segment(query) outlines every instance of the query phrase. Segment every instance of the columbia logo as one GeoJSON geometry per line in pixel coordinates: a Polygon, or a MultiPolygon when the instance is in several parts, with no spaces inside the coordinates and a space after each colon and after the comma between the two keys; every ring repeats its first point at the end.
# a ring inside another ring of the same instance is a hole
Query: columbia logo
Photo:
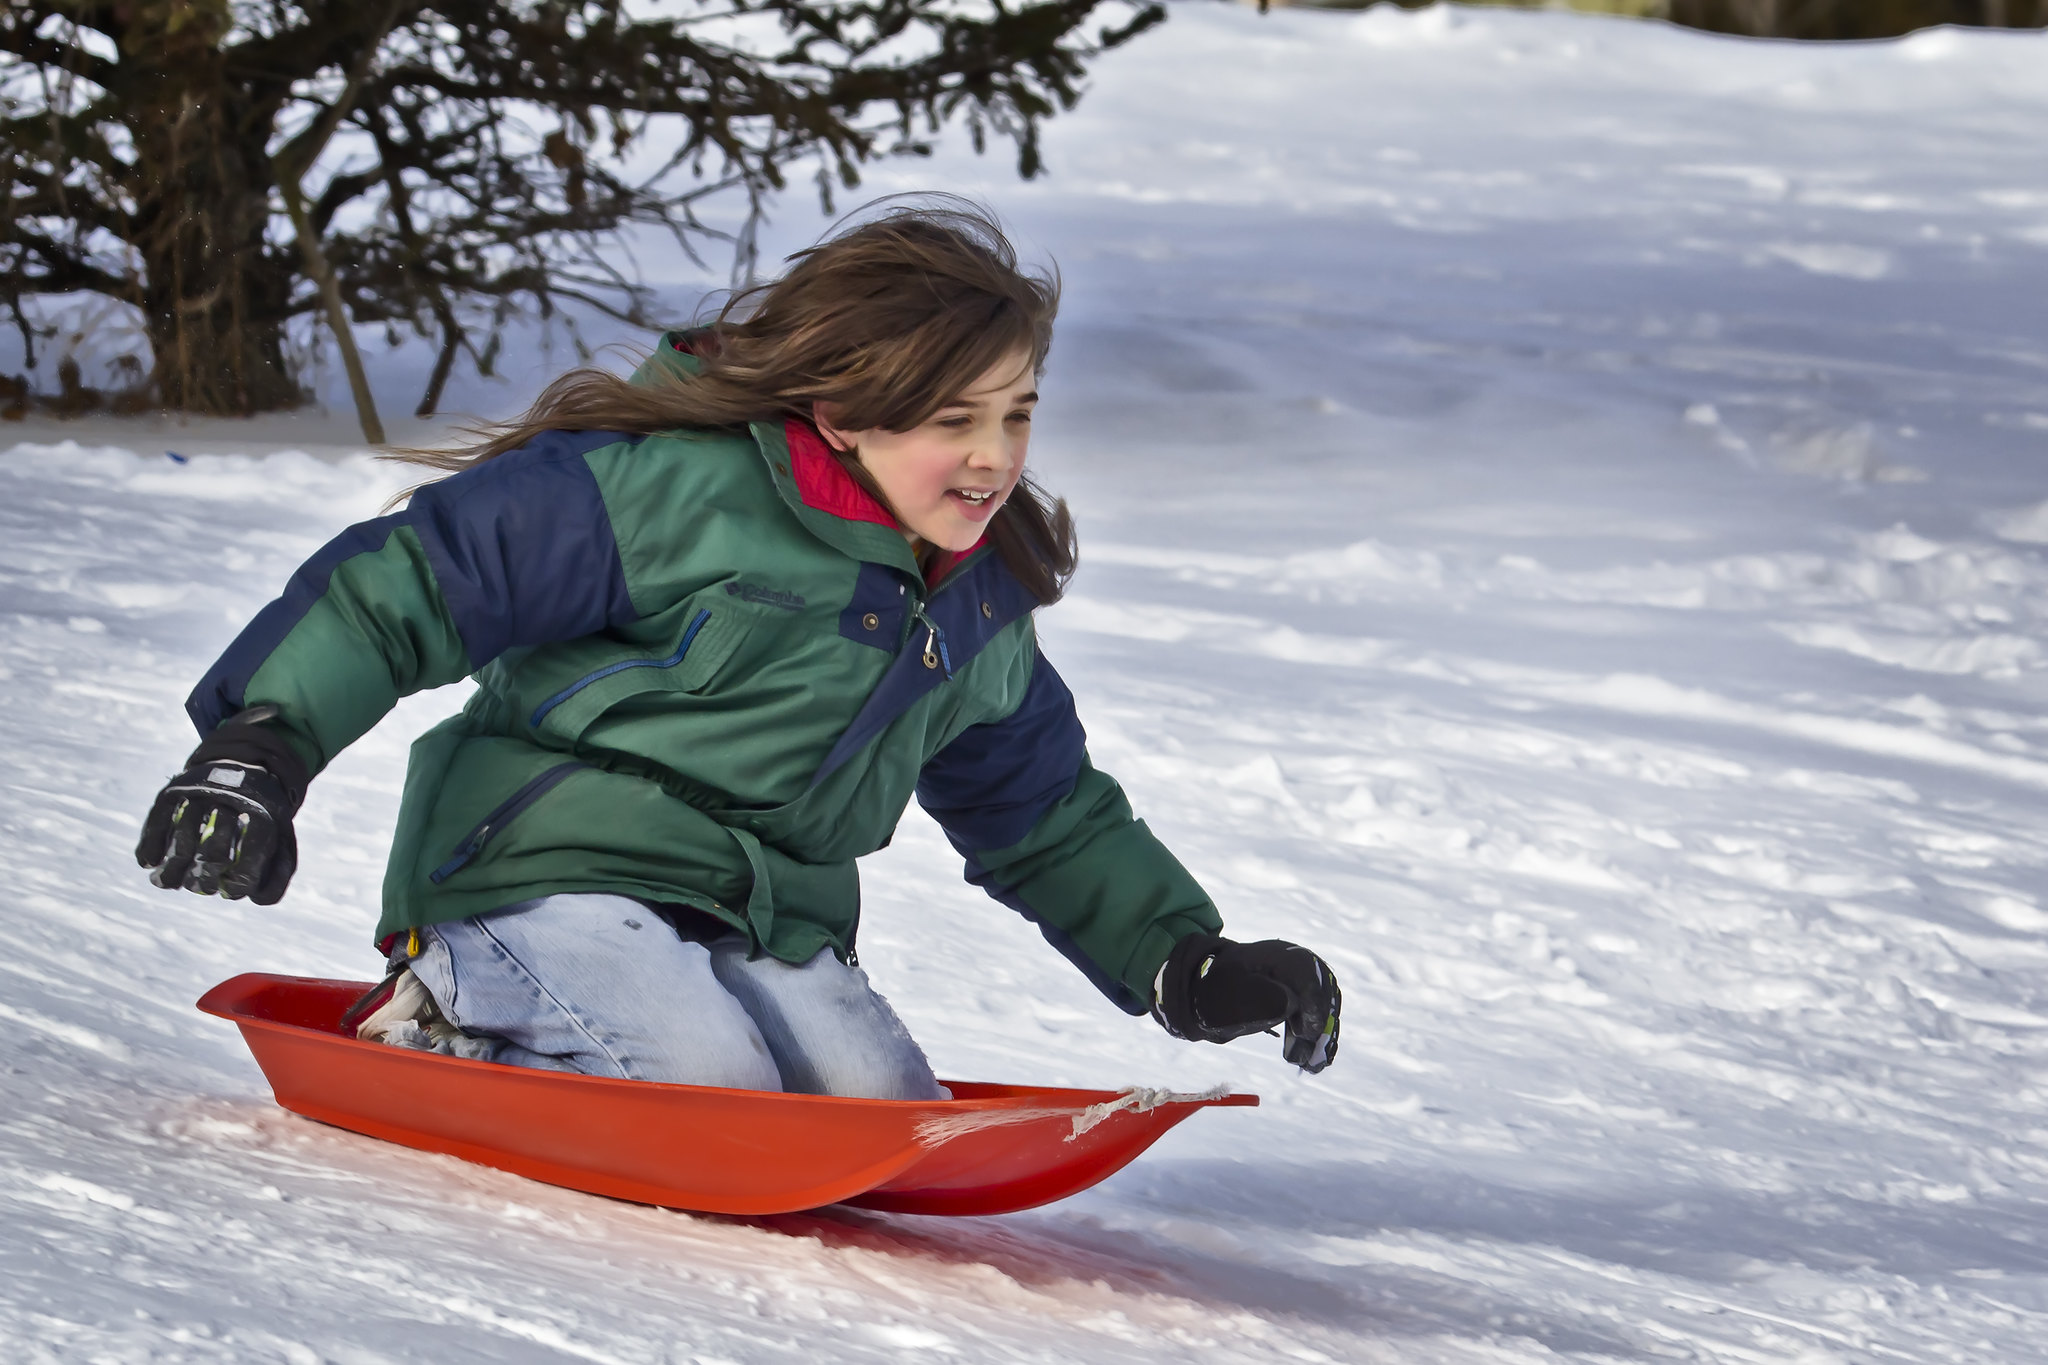
{"type": "Polygon", "coordinates": [[[807,600],[800,595],[755,584],[740,582],[732,582],[725,585],[727,593],[747,601],[781,608],[793,611],[804,609],[807,600]]]}

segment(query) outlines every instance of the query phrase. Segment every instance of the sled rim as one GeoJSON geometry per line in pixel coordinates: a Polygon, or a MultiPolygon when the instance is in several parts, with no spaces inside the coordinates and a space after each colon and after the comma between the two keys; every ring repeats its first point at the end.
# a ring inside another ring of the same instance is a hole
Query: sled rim
{"type": "Polygon", "coordinates": [[[841,1203],[891,1212],[960,1215],[1011,1212],[1075,1194],[1119,1170],[1200,1107],[1256,1107],[1253,1094],[1163,1095],[1134,1104],[1137,1092],[956,1081],[957,1098],[929,1101],[790,1094],[555,1072],[398,1048],[357,1038],[337,1025],[344,1008],[373,983],[246,972],[212,987],[195,1003],[202,1012],[235,1023],[281,1107],[310,1119],[415,1149],[433,1151],[582,1192],[684,1210],[735,1215],[781,1214],[841,1203]],[[774,1181],[773,1150],[813,1173],[774,1181]]]}
{"type": "MultiPolygon", "coordinates": [[[[569,1084],[621,1088],[638,1092],[654,1086],[670,1092],[744,1096],[803,1105],[860,1108],[883,1105],[920,1110],[937,1104],[995,1110],[1031,1107],[1050,1095],[1097,1096],[1111,1100],[1125,1092],[1071,1087],[1021,1087],[1029,1093],[945,1100],[898,1100],[754,1090],[596,1076],[583,1073],[556,1072],[467,1058],[395,1048],[311,1025],[286,1022],[237,1012],[231,1005],[246,1000],[253,991],[228,992],[245,981],[255,985],[345,986],[361,991],[378,983],[246,972],[208,990],[195,1004],[200,1011],[243,1027],[286,1032],[350,1046],[378,1049],[378,1055],[411,1055],[441,1064],[496,1074],[512,1073],[521,1077],[538,1076],[569,1084]]],[[[1212,1107],[1258,1106],[1259,1096],[1232,1092],[1209,1101],[1212,1107]]],[[[1004,1083],[940,1080],[940,1085],[976,1088],[1004,1083]]]]}

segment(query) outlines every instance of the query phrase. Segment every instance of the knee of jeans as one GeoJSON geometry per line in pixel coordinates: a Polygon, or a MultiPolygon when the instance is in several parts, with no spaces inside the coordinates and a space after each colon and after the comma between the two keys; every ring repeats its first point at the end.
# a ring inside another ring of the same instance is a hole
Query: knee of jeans
{"type": "Polygon", "coordinates": [[[714,1049],[619,1060],[632,1079],[721,1088],[774,1092],[785,1090],[782,1077],[770,1053],[756,1042],[751,1047],[714,1049]]]}
{"type": "Polygon", "coordinates": [[[906,1032],[898,1031],[894,1038],[878,1037],[870,1033],[852,1046],[828,1048],[800,1059],[811,1071],[800,1088],[822,1094],[852,1098],[925,1101],[950,1098],[950,1093],[940,1086],[922,1050],[906,1032]]]}
{"type": "Polygon", "coordinates": [[[830,1090],[833,1095],[890,1100],[925,1101],[951,1099],[951,1093],[937,1081],[930,1068],[921,1055],[911,1058],[877,1056],[867,1059],[871,1064],[858,1069],[858,1073],[835,1078],[830,1090]]]}

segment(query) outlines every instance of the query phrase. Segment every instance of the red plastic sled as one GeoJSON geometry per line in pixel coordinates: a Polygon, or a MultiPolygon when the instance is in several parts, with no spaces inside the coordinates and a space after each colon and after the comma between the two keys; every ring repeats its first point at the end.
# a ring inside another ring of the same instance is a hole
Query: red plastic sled
{"type": "Polygon", "coordinates": [[[199,1009],[237,1024],[282,1107],[314,1119],[410,1147],[445,1153],[571,1189],[666,1207],[729,1214],[782,1214],[837,1203],[897,1212],[972,1216],[1017,1211],[1063,1198],[1107,1178],[1200,1107],[1257,1105],[1257,1095],[1081,1090],[948,1081],[953,1101],[890,1101],[811,1096],[609,1079],[498,1065],[359,1041],[338,1022],[370,983],[251,973],[220,983],[197,1001],[199,1009]]]}

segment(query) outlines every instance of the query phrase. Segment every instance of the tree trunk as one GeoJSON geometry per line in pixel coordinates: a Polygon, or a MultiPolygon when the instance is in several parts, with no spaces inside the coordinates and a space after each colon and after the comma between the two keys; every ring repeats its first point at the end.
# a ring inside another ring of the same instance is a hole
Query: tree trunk
{"type": "Polygon", "coordinates": [[[134,242],[143,272],[141,302],[155,359],[154,380],[159,400],[166,408],[212,415],[247,415],[296,406],[305,398],[285,359],[285,329],[295,272],[286,253],[266,242],[273,179],[266,146],[271,120],[228,82],[220,46],[229,26],[228,0],[142,0],[123,44],[123,65],[136,81],[135,119],[130,128],[136,149],[134,242]]]}

